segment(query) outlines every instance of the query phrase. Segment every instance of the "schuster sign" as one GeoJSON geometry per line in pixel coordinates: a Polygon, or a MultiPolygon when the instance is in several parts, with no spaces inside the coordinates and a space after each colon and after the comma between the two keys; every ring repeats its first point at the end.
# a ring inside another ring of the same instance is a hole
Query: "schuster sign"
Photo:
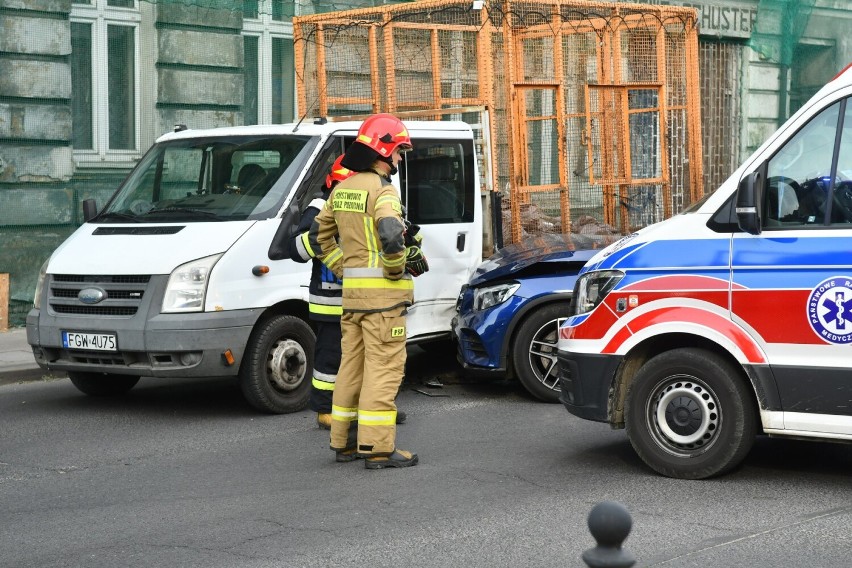
{"type": "Polygon", "coordinates": [[[746,2],[736,3],[666,0],[662,0],[659,4],[681,6],[694,8],[698,9],[699,35],[748,39],[755,24],[757,15],[757,2],[750,3],[746,2]]]}

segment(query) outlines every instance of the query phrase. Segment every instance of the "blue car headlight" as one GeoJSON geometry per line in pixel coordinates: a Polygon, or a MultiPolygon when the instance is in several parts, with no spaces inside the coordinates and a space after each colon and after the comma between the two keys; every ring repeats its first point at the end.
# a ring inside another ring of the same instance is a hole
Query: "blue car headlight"
{"type": "Polygon", "coordinates": [[[479,311],[487,309],[504,302],[512,296],[520,287],[520,283],[514,282],[509,282],[486,287],[478,288],[474,289],[473,309],[479,311]]]}
{"type": "Polygon", "coordinates": [[[623,272],[615,270],[604,270],[587,272],[579,277],[575,285],[573,300],[572,304],[573,310],[573,315],[580,315],[589,312],[599,305],[604,298],[616,285],[624,276],[623,272]]]}

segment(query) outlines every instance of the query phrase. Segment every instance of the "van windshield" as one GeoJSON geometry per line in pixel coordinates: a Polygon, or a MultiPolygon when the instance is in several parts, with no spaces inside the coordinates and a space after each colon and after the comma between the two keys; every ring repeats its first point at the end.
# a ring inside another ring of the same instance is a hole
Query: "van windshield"
{"type": "Polygon", "coordinates": [[[93,222],[122,223],[226,221],[267,218],[276,214],[301,173],[318,141],[316,136],[248,136],[208,137],[168,141],[154,145],[93,222]]]}

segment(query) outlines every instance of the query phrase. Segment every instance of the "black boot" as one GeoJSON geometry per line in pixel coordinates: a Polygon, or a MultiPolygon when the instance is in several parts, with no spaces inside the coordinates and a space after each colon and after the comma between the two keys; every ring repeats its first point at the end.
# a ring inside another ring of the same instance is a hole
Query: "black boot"
{"type": "Polygon", "coordinates": [[[354,421],[349,424],[349,429],[347,433],[347,440],[345,448],[341,449],[336,448],[332,448],[335,452],[335,460],[342,463],[351,462],[360,457],[357,452],[357,442],[358,422],[354,421]]]}
{"type": "Polygon", "coordinates": [[[373,456],[365,458],[365,465],[366,469],[400,468],[413,466],[418,463],[418,456],[416,454],[402,450],[395,449],[391,455],[387,456],[373,456]]]}

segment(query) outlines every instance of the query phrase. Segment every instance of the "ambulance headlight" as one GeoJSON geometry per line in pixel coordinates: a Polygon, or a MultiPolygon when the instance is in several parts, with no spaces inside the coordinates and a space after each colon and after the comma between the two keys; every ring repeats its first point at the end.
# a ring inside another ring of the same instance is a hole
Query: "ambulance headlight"
{"type": "Polygon", "coordinates": [[[165,293],[162,308],[162,313],[195,312],[203,311],[206,293],[210,275],[215,264],[223,254],[218,254],[189,262],[178,267],[171,273],[165,293]]]}
{"type": "Polygon", "coordinates": [[[588,312],[594,309],[617,284],[624,276],[624,272],[613,270],[606,270],[588,272],[579,277],[576,283],[573,298],[573,315],[580,315],[588,312]]]}

